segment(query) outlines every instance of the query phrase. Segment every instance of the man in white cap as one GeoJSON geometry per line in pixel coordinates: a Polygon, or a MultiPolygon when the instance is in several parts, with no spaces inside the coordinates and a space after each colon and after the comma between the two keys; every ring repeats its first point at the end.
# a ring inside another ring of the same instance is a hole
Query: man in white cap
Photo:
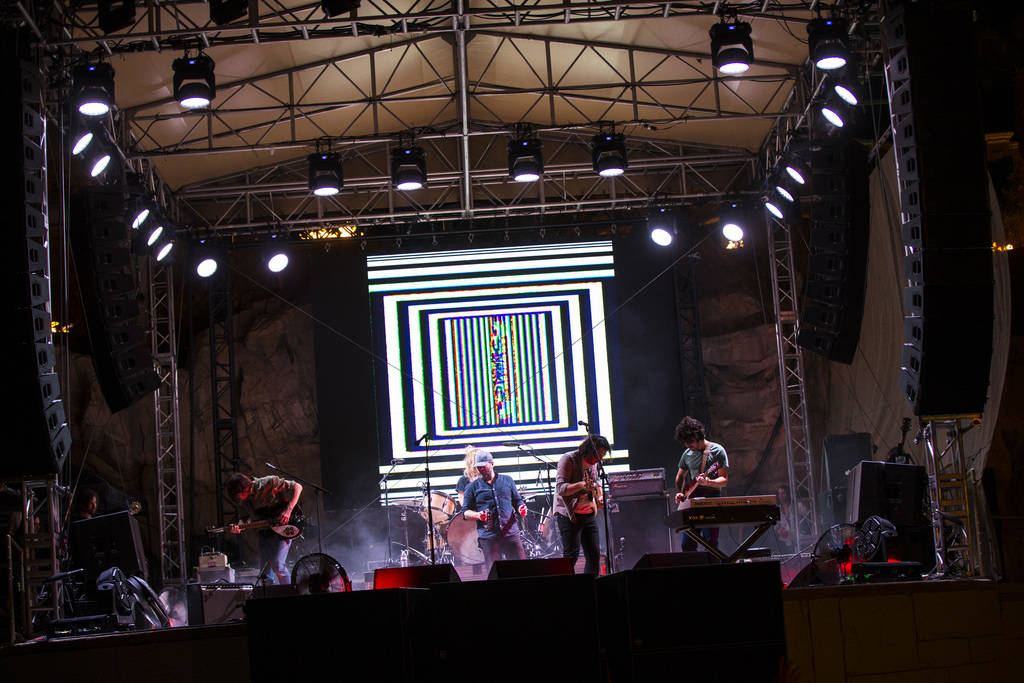
{"type": "Polygon", "coordinates": [[[525,518],[527,511],[524,499],[520,495],[512,478],[507,475],[495,474],[492,455],[484,449],[477,449],[475,464],[480,477],[469,484],[464,493],[463,514],[466,519],[477,520],[478,541],[488,568],[498,559],[525,559],[525,553],[516,521],[515,512],[525,518]]]}

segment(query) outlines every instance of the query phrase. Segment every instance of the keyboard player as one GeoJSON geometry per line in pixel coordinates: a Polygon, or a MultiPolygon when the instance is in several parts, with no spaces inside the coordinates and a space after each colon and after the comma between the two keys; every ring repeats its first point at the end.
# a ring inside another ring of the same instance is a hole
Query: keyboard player
{"type": "MultiPolygon", "coordinates": [[[[679,460],[675,482],[677,490],[676,502],[681,503],[685,498],[685,490],[694,483],[698,484],[689,497],[718,497],[728,481],[728,459],[724,447],[720,444],[706,440],[703,423],[687,415],[676,427],[675,438],[686,447],[679,460]],[[718,466],[715,476],[709,476],[708,472],[714,465],[718,466]]],[[[708,542],[717,547],[719,532],[717,527],[702,528],[700,533],[708,542]]],[[[683,551],[697,550],[697,543],[684,532],[682,542],[683,551]]]]}

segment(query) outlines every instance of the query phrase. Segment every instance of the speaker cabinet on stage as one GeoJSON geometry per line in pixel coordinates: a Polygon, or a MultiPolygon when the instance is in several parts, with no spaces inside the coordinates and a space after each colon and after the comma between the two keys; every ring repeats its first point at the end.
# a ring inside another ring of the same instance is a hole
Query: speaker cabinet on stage
{"type": "MultiPolygon", "coordinates": [[[[331,593],[248,601],[245,606],[249,637],[249,657],[252,683],[279,683],[296,679],[299,671],[325,678],[371,677],[374,681],[429,681],[433,654],[431,650],[430,592],[424,589],[394,589],[340,593],[331,593]]],[[[445,615],[445,620],[433,625],[450,627],[469,643],[476,640],[455,627],[464,614],[451,611],[445,615]]]]}
{"type": "Polygon", "coordinates": [[[599,578],[596,583],[602,649],[607,653],[611,681],[622,682],[662,680],[669,671],[695,680],[762,681],[775,680],[779,658],[786,654],[779,562],[772,561],[627,571],[599,578]]]}
{"type": "Polygon", "coordinates": [[[866,154],[855,141],[832,140],[819,142],[811,150],[810,246],[811,250],[801,316],[801,329],[798,338],[799,345],[835,361],[851,364],[858,344],[863,314],[869,231],[869,198],[866,154]]]}
{"type": "Polygon", "coordinates": [[[244,605],[253,591],[252,586],[195,583],[187,585],[186,602],[189,626],[227,623],[244,619],[244,605]]]}
{"type": "Polygon", "coordinates": [[[27,43],[4,31],[0,55],[0,86],[11,101],[0,112],[0,150],[10,173],[7,182],[0,184],[0,202],[5,207],[7,220],[0,237],[3,318],[8,321],[1,348],[7,400],[0,425],[10,440],[0,461],[0,477],[53,474],[61,468],[70,448],[71,441],[55,367],[56,355],[51,335],[48,210],[47,204],[46,127],[42,109],[42,75],[34,64],[19,59],[15,52],[18,45],[27,43]]]}
{"type": "Polygon", "coordinates": [[[449,564],[383,568],[379,568],[374,571],[374,589],[413,588],[426,588],[436,583],[459,582],[461,581],[453,565],[449,564]]]}
{"type": "Polygon", "coordinates": [[[848,504],[847,473],[857,466],[862,461],[872,459],[873,453],[872,439],[870,433],[828,434],[823,440],[823,458],[825,470],[825,476],[828,486],[827,490],[819,493],[818,498],[819,521],[822,529],[844,521],[848,504]]]}
{"type": "Polygon", "coordinates": [[[859,524],[872,515],[881,516],[898,527],[919,526],[928,522],[926,514],[927,476],[924,466],[873,461],[862,461],[849,472],[848,479],[848,494],[845,518],[846,523],[859,524]]]}
{"type": "MultiPolygon", "coordinates": [[[[612,547],[622,544],[622,567],[633,567],[642,556],[649,553],[668,553],[672,551],[673,532],[665,525],[665,517],[669,513],[667,497],[663,495],[637,497],[611,499],[611,529],[616,542],[612,547]]],[[[598,520],[599,526],[601,522],[600,516],[598,520]]]]}
{"type": "Polygon", "coordinates": [[[718,558],[712,556],[709,552],[699,551],[687,551],[683,552],[661,553],[649,553],[642,556],[635,564],[633,569],[645,569],[690,566],[701,566],[719,562],[718,558]]]}
{"type": "Polygon", "coordinates": [[[597,629],[597,614],[594,592],[595,578],[589,574],[566,575],[465,582],[460,584],[438,584],[431,587],[432,623],[440,626],[433,631],[437,651],[435,680],[463,678],[481,662],[482,668],[471,676],[489,681],[601,681],[597,629]]]}
{"type": "Polygon", "coordinates": [[[986,403],[992,350],[993,298],[993,257],[983,127],[976,75],[977,67],[973,47],[973,3],[949,1],[940,3],[900,3],[887,10],[883,28],[890,61],[886,70],[891,94],[891,114],[900,191],[905,275],[909,283],[904,292],[904,347],[899,381],[901,392],[919,416],[966,415],[981,413],[986,403]],[[960,83],[957,107],[948,107],[949,83],[960,83]],[[958,56],[949,60],[950,49],[958,56]]]}
{"type": "Polygon", "coordinates": [[[102,392],[112,413],[119,411],[151,393],[160,386],[147,333],[148,319],[141,306],[136,274],[133,268],[123,194],[120,189],[86,188],[73,197],[71,218],[72,244],[92,350],[93,363],[102,392]]]}
{"type": "Polygon", "coordinates": [[[539,559],[515,560],[499,560],[494,562],[488,575],[487,579],[500,579],[563,575],[570,575],[574,573],[574,564],[572,560],[564,558],[541,558],[539,559]]]}

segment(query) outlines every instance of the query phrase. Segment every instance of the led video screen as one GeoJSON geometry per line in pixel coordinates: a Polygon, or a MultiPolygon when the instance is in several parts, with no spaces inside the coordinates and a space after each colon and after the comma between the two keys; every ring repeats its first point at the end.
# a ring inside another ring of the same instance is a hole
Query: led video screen
{"type": "Polygon", "coordinates": [[[610,440],[614,450],[606,463],[607,471],[628,470],[628,447],[614,397],[619,388],[616,335],[606,318],[614,309],[614,254],[611,241],[368,256],[366,261],[375,353],[378,359],[377,394],[381,476],[391,470],[387,493],[388,500],[418,497],[428,454],[432,488],[452,493],[462,470],[466,445],[484,447],[494,455],[497,472],[512,475],[524,493],[546,491],[549,466],[588,435],[582,420],[610,440]]]}

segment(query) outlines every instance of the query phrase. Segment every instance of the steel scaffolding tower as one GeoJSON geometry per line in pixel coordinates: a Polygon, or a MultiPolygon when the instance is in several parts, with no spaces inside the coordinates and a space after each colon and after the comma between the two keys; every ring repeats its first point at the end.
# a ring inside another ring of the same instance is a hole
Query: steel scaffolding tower
{"type": "Polygon", "coordinates": [[[981,563],[975,510],[968,497],[974,485],[967,481],[967,470],[963,444],[963,430],[959,419],[932,419],[924,422],[924,434],[926,442],[926,461],[929,483],[930,507],[936,556],[935,574],[942,576],[976,576],[981,563]],[[945,444],[939,443],[937,432],[941,429],[947,433],[945,444]]]}
{"type": "Polygon", "coordinates": [[[208,279],[210,369],[211,373],[211,416],[214,432],[214,460],[217,488],[216,507],[218,525],[225,524],[223,491],[226,478],[240,469],[237,428],[237,391],[234,368],[233,322],[231,272],[225,268],[208,279]]]}
{"type": "Polygon", "coordinates": [[[804,367],[802,351],[797,342],[799,330],[799,317],[791,234],[790,229],[765,211],[770,249],[770,268],[772,285],[783,421],[785,430],[790,492],[796,521],[794,532],[797,549],[801,549],[818,539],[818,529],[810,431],[806,400],[804,367]]]}
{"type": "Polygon", "coordinates": [[[16,614],[22,614],[21,634],[28,639],[46,632],[37,628],[37,624],[46,624],[62,618],[63,586],[61,581],[48,582],[48,578],[58,573],[60,556],[58,540],[62,534],[63,524],[60,514],[60,497],[55,476],[0,480],[0,484],[6,485],[19,491],[21,500],[21,518],[19,526],[23,539],[21,547],[17,547],[11,534],[7,534],[4,560],[8,562],[7,593],[10,604],[10,625],[11,643],[15,638],[16,614]],[[16,573],[15,567],[21,567],[16,573]]]}
{"type": "Polygon", "coordinates": [[[160,383],[154,395],[154,404],[161,578],[164,585],[184,583],[188,577],[186,559],[187,555],[185,527],[183,513],[179,418],[176,335],[174,318],[173,271],[170,265],[161,266],[150,261],[149,293],[153,355],[160,383]]]}

